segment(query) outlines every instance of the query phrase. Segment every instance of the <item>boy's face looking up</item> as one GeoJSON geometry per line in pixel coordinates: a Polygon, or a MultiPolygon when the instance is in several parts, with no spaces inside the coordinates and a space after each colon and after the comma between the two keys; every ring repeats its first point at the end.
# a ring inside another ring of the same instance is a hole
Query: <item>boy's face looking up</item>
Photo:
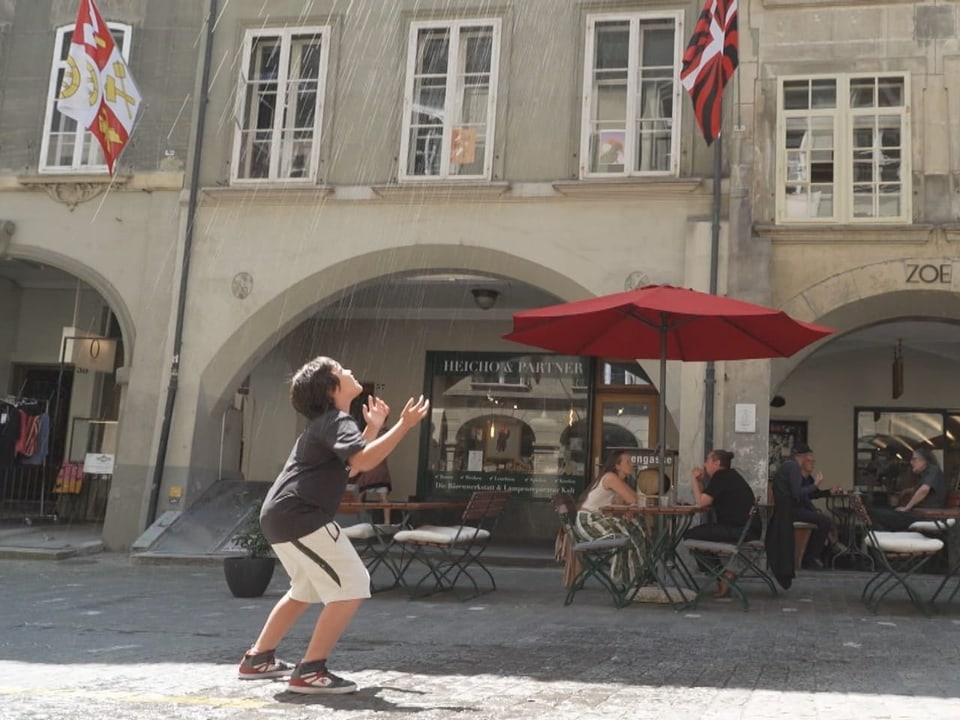
{"type": "Polygon", "coordinates": [[[332,372],[339,379],[339,387],[333,393],[333,399],[337,407],[342,407],[341,401],[345,401],[348,405],[355,398],[360,395],[363,389],[361,385],[354,376],[352,370],[343,368],[341,365],[337,364],[332,372]]]}

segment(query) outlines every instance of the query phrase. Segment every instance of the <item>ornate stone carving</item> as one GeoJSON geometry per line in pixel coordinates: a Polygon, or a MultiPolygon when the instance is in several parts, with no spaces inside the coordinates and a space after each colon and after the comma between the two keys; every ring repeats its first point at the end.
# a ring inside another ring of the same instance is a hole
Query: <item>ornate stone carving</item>
{"type": "Polygon", "coordinates": [[[79,204],[95,198],[105,192],[109,185],[104,183],[57,183],[44,183],[39,185],[51,198],[73,209],[79,204]]]}
{"type": "Polygon", "coordinates": [[[239,272],[233,278],[231,288],[232,294],[238,299],[242,300],[249,296],[252,291],[254,282],[253,277],[250,273],[244,272],[239,272]]]}
{"type": "Polygon", "coordinates": [[[641,271],[633,271],[627,275],[624,282],[624,287],[625,291],[629,291],[650,284],[650,280],[647,274],[641,271]]]}
{"type": "Polygon", "coordinates": [[[72,210],[78,205],[98,197],[108,190],[111,186],[120,187],[124,185],[130,180],[130,176],[115,176],[86,174],[73,176],[63,175],[35,175],[18,177],[18,182],[22,185],[43,190],[50,198],[67,206],[72,210]]]}

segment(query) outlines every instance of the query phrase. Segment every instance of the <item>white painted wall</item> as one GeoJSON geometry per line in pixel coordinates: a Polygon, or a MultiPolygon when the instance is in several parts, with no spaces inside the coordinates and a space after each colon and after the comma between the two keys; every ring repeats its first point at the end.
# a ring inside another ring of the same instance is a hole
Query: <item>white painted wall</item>
{"type": "Polygon", "coordinates": [[[816,455],[818,468],[823,472],[828,486],[852,487],[854,475],[854,406],[874,406],[916,408],[943,408],[960,407],[960,379],[956,371],[956,362],[942,357],[904,351],[904,393],[897,401],[891,398],[892,347],[890,353],[853,352],[814,356],[800,366],[775,392],[786,399],[786,407],[771,410],[772,419],[808,420],[808,440],[816,455]]]}

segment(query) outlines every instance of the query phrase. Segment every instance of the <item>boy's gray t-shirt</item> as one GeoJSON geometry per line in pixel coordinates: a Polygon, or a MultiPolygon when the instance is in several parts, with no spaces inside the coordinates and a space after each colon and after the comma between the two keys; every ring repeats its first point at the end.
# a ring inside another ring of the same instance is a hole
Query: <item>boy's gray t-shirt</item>
{"type": "Polygon", "coordinates": [[[333,520],[343,495],[348,478],[347,460],[366,445],[355,418],[346,413],[333,409],[308,421],[306,428],[297,440],[283,469],[267,493],[260,514],[261,527],[266,538],[272,544],[296,540],[315,531],[333,520]]]}

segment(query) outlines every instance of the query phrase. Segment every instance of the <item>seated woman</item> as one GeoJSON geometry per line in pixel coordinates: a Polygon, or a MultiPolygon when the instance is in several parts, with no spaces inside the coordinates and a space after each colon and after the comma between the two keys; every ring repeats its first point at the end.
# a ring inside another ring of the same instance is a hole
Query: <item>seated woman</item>
{"type": "Polygon", "coordinates": [[[636,492],[626,483],[626,478],[632,475],[634,468],[629,451],[620,450],[611,452],[594,482],[585,490],[580,500],[576,517],[576,528],[579,535],[588,541],[616,535],[628,537],[630,541],[623,552],[614,557],[611,574],[615,581],[628,586],[638,582],[643,567],[642,554],[645,540],[642,527],[634,521],[625,518],[604,515],[601,510],[604,506],[616,504],[637,504],[636,492]]]}
{"type": "MultiPolygon", "coordinates": [[[[716,448],[707,454],[703,467],[694,468],[692,475],[694,504],[703,508],[713,508],[716,522],[705,523],[692,528],[685,533],[684,538],[726,543],[736,543],[749,517],[751,507],[756,503],[753,491],[741,474],[731,467],[734,453],[716,448]],[[707,487],[703,488],[704,477],[708,480],[707,487]]],[[[725,597],[729,591],[729,582],[719,581],[714,597],[725,597]]],[[[755,538],[759,538],[760,530],[758,526],[747,532],[755,538]]],[[[728,581],[735,577],[735,573],[729,569],[723,572],[728,581]]]]}

